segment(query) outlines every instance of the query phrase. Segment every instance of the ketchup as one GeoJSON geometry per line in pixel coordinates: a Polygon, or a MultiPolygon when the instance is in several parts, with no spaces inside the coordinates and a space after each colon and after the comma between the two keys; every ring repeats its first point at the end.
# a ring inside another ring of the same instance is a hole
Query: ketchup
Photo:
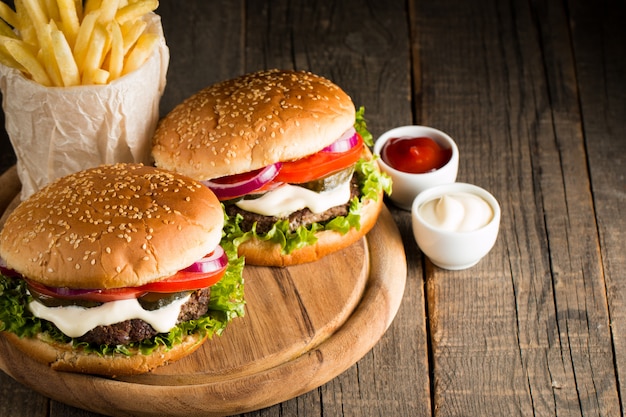
{"type": "Polygon", "coordinates": [[[442,148],[434,139],[426,137],[401,137],[397,138],[390,138],[381,149],[381,157],[385,163],[398,170],[409,173],[427,173],[438,169],[445,165],[452,157],[452,148],[442,148]]]}

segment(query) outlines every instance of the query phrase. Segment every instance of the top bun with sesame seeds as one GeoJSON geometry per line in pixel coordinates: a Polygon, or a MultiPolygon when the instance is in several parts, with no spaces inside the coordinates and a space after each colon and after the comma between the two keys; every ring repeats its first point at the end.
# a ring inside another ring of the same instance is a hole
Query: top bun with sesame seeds
{"type": "Polygon", "coordinates": [[[157,166],[181,173],[197,180],[206,180],[255,170],[277,162],[293,160],[315,153],[334,142],[345,132],[352,127],[355,121],[355,108],[351,99],[340,87],[323,77],[304,71],[286,71],[274,69],[251,73],[212,85],[198,92],[178,105],[160,122],[154,137],[153,155],[157,166]]]}
{"type": "Polygon", "coordinates": [[[314,261],[348,246],[363,237],[374,225],[382,207],[384,182],[368,147],[372,145],[370,133],[366,131],[361,109],[357,112],[349,95],[330,80],[310,72],[272,69],[247,74],[209,86],[186,99],[160,121],[154,136],[152,152],[156,166],[176,171],[200,181],[213,190],[224,205],[227,216],[225,231],[228,238],[238,242],[239,255],[244,256],[248,265],[285,266],[314,261]]]}
{"type": "Polygon", "coordinates": [[[120,164],[96,167],[60,178],[19,204],[8,216],[0,236],[0,335],[30,357],[56,370],[113,376],[143,373],[188,355],[214,334],[220,334],[231,320],[244,312],[242,264],[229,248],[221,245],[224,216],[219,200],[207,187],[183,175],[139,164],[120,164]]]}
{"type": "Polygon", "coordinates": [[[170,276],[213,251],[220,241],[223,222],[223,213],[218,200],[211,191],[197,182],[181,175],[137,164],[118,164],[99,167],[69,175],[58,180],[20,204],[9,216],[0,236],[0,254],[7,266],[34,281],[53,287],[84,288],[102,289],[139,286],[170,276]]]}

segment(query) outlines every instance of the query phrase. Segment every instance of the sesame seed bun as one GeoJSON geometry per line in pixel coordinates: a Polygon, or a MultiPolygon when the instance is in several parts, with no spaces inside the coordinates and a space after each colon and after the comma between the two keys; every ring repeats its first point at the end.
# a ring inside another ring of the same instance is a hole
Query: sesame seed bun
{"type": "Polygon", "coordinates": [[[101,166],[66,176],[52,183],[23,202],[8,217],[0,236],[0,255],[5,261],[8,267],[33,280],[49,286],[76,288],[111,288],[139,286],[168,277],[211,252],[219,244],[223,223],[223,214],[219,201],[207,187],[181,175],[138,164],[117,164],[101,166]]]}
{"type": "Polygon", "coordinates": [[[207,87],[185,100],[160,121],[154,136],[153,153],[155,164],[159,167],[175,171],[201,181],[255,170],[277,162],[297,159],[314,153],[331,144],[355,123],[355,107],[350,97],[334,83],[320,76],[304,71],[287,71],[274,69],[251,73],[207,87]]]}

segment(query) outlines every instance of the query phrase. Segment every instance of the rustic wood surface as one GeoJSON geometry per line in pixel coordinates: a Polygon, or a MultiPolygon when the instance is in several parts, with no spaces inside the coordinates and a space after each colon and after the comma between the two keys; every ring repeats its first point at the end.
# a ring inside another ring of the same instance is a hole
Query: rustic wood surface
{"type": "MultiPolygon", "coordinates": [[[[422,123],[443,130],[456,139],[460,152],[459,180],[488,188],[502,204],[501,233],[492,252],[474,268],[454,273],[436,268],[420,253],[411,235],[409,213],[390,208],[404,242],[408,272],[403,301],[396,318],[381,340],[356,364],[322,386],[296,398],[245,416],[501,416],[618,416],[624,414],[626,359],[626,214],[626,188],[624,158],[626,151],[626,5],[623,0],[501,1],[304,1],[162,1],[159,8],[172,56],[162,114],[202,86],[246,72],[271,67],[306,69],[330,77],[350,94],[357,105],[365,105],[370,128],[376,137],[393,126],[422,123]]],[[[96,416],[41,396],[0,373],[0,416],[96,416]]],[[[1,161],[5,170],[16,161],[5,138],[1,161]]]]}

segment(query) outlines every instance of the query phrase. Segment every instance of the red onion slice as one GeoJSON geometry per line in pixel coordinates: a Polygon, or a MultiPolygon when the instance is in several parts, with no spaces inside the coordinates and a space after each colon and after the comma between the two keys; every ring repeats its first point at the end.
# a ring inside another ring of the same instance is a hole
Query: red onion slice
{"type": "Polygon", "coordinates": [[[211,189],[220,200],[229,199],[245,195],[259,189],[264,185],[274,179],[282,167],[282,163],[278,162],[267,166],[258,170],[247,173],[218,178],[219,179],[201,181],[202,183],[211,189]]]}
{"type": "Polygon", "coordinates": [[[354,128],[350,128],[337,140],[333,143],[327,147],[323,148],[321,152],[332,153],[341,153],[346,152],[356,146],[358,142],[357,133],[354,128]]]}
{"type": "Polygon", "coordinates": [[[219,244],[212,253],[205,257],[195,262],[191,265],[182,271],[188,272],[207,273],[219,270],[225,267],[228,263],[228,259],[226,254],[223,248],[219,244]]]}
{"type": "Polygon", "coordinates": [[[100,289],[75,289],[64,287],[55,287],[45,286],[48,290],[55,293],[58,297],[63,298],[73,298],[83,296],[89,294],[96,293],[100,293],[104,291],[100,289]]]}
{"type": "Polygon", "coordinates": [[[108,293],[119,293],[124,292],[130,294],[126,297],[120,297],[123,298],[132,298],[136,295],[125,288],[101,289],[79,289],[64,287],[54,287],[46,285],[23,277],[30,289],[44,295],[65,299],[69,299],[84,298],[89,295],[108,293]]]}

